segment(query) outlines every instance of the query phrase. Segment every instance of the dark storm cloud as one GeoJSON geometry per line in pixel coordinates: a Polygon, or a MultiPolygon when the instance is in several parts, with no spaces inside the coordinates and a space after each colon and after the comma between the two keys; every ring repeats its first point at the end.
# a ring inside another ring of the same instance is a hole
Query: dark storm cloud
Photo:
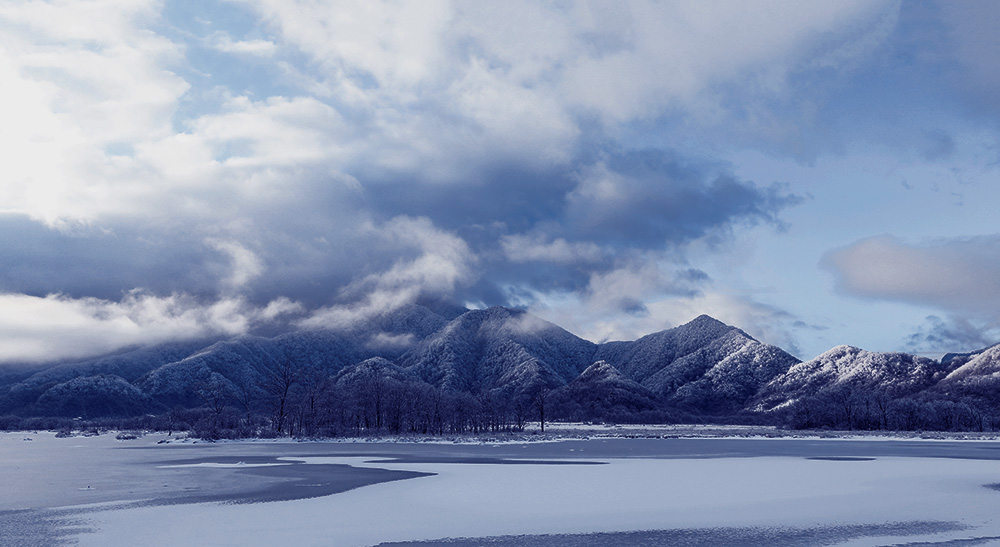
{"type": "MultiPolygon", "coordinates": [[[[532,291],[579,291],[586,287],[594,273],[605,272],[631,262],[647,260],[646,252],[670,252],[672,261],[684,266],[683,245],[703,237],[725,238],[734,227],[765,222],[780,228],[779,212],[802,200],[778,185],[761,187],[752,182],[738,180],[719,165],[686,159],[673,152],[649,149],[635,152],[604,153],[599,162],[583,152],[568,165],[534,169],[511,165],[504,168],[467,166],[468,170],[479,174],[472,180],[447,184],[424,180],[413,174],[391,176],[354,173],[361,187],[356,214],[380,223],[399,216],[429,219],[435,227],[461,236],[480,262],[477,279],[471,286],[457,287],[455,297],[460,301],[507,304],[520,300],[511,293],[516,285],[532,291]]],[[[407,251],[371,238],[362,242],[350,229],[318,240],[345,247],[324,255],[316,237],[290,236],[300,250],[270,246],[275,262],[294,266],[272,266],[264,278],[287,289],[284,294],[298,300],[317,301],[306,295],[311,285],[328,299],[332,288],[347,278],[385,269],[395,261],[407,258],[407,251]],[[310,282],[295,278],[296,273],[310,276],[310,282]],[[300,286],[301,293],[286,292],[300,286]]],[[[305,212],[335,205],[313,200],[305,212]]]]}
{"type": "Polygon", "coordinates": [[[567,228],[592,240],[650,248],[683,243],[702,237],[716,230],[729,228],[738,223],[769,222],[779,226],[777,212],[802,200],[797,196],[789,195],[777,184],[763,189],[751,182],[739,181],[729,174],[711,166],[702,166],[661,150],[643,150],[614,156],[607,163],[582,172],[578,186],[567,198],[567,228]]]}
{"type": "Polygon", "coordinates": [[[225,258],[190,234],[147,231],[133,225],[97,228],[80,227],[64,230],[49,228],[22,215],[0,215],[0,264],[0,292],[27,294],[37,296],[58,293],[73,297],[89,296],[116,300],[132,289],[143,287],[158,293],[185,292],[196,295],[206,295],[215,293],[219,274],[227,268],[225,258]]]}
{"type": "MultiPolygon", "coordinates": [[[[369,178],[363,173],[354,173],[364,186],[365,204],[377,217],[388,218],[400,214],[429,217],[441,228],[456,231],[471,242],[496,240],[499,236],[538,230],[556,236],[642,248],[656,248],[701,237],[713,229],[730,225],[735,221],[778,223],[777,212],[802,200],[778,185],[761,187],[752,182],[738,180],[719,165],[691,160],[671,151],[655,149],[611,152],[606,149],[597,153],[581,150],[567,163],[532,170],[513,163],[502,167],[472,163],[465,168],[476,175],[460,183],[434,184],[411,174],[369,178]]],[[[605,140],[603,147],[615,146],[605,140]]]]}
{"type": "Polygon", "coordinates": [[[467,168],[476,174],[469,179],[450,184],[436,184],[411,175],[396,175],[391,178],[381,177],[370,179],[358,174],[365,188],[365,205],[380,216],[387,218],[401,214],[430,217],[439,227],[460,232],[469,240],[497,238],[498,230],[524,231],[537,223],[563,214],[565,197],[575,186],[569,166],[557,166],[538,170],[528,169],[514,164],[503,167],[471,164],[467,168]]]}
{"type": "Polygon", "coordinates": [[[411,181],[382,181],[366,187],[367,204],[374,216],[387,218],[400,214],[429,217],[436,226],[457,232],[486,263],[480,282],[464,291],[464,299],[503,304],[501,286],[523,285],[539,291],[580,290],[586,286],[592,273],[607,271],[629,261],[639,260],[645,251],[672,251],[676,261],[683,263],[682,245],[704,236],[724,237],[735,226],[765,222],[780,227],[779,212],[802,199],[785,192],[781,186],[760,187],[751,182],[738,180],[716,165],[685,160],[676,154],[658,149],[609,155],[605,161],[540,172],[512,169],[485,172],[481,179],[460,186],[421,184],[411,181]]]}

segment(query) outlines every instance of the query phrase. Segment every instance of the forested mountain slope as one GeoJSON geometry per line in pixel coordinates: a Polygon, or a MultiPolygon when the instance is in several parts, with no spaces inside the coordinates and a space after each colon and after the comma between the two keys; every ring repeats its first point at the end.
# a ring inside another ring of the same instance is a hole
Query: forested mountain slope
{"type": "Polygon", "coordinates": [[[216,422],[229,413],[242,414],[244,424],[269,422],[284,433],[286,423],[329,420],[350,420],[355,428],[394,426],[438,431],[485,422],[501,428],[544,412],[549,418],[624,421],[668,421],[678,416],[836,427],[934,427],[987,423],[1000,404],[1000,346],[963,354],[950,354],[940,361],[901,353],[876,353],[842,345],[804,363],[779,348],[759,342],[745,332],[704,315],[688,323],[633,340],[595,344],[524,311],[497,307],[470,311],[410,305],[343,325],[297,330],[273,336],[245,335],[229,339],[158,345],[94,359],[21,368],[0,377],[0,415],[84,417],[153,415],[195,409],[211,412],[216,422]],[[404,417],[422,415],[419,427],[404,417]]]}

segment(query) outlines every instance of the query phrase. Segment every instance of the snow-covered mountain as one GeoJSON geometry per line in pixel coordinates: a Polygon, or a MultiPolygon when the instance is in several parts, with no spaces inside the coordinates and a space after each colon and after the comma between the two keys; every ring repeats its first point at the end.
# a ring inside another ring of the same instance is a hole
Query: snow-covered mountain
{"type": "Polygon", "coordinates": [[[141,377],[169,363],[175,362],[199,350],[213,341],[202,340],[193,342],[180,342],[160,344],[145,348],[135,349],[97,358],[79,361],[69,361],[42,367],[36,367],[34,372],[0,387],[0,414],[19,410],[26,413],[43,415],[53,413],[43,408],[34,409],[36,401],[51,389],[81,377],[113,376],[121,379],[127,383],[134,383],[141,377]]]}
{"type": "Polygon", "coordinates": [[[550,393],[550,403],[562,417],[576,421],[601,420],[620,421],[639,418],[660,408],[659,398],[651,391],[633,380],[627,378],[616,368],[605,361],[596,361],[568,384],[550,393]]]}
{"type": "Polygon", "coordinates": [[[450,322],[437,332],[424,340],[401,358],[401,365],[410,369],[427,382],[442,389],[475,393],[500,389],[505,391],[524,393],[536,387],[554,388],[571,381],[593,362],[596,345],[525,312],[498,307],[470,311],[450,322]]]}
{"type": "Polygon", "coordinates": [[[834,348],[811,360],[791,366],[785,373],[777,376],[765,385],[750,404],[751,408],[758,411],[766,411],[793,406],[809,398],[831,396],[862,396],[871,394],[890,399],[912,395],[926,389],[945,377],[949,369],[937,361],[904,353],[883,353],[866,351],[852,346],[842,345],[834,348]]]}
{"type": "Polygon", "coordinates": [[[973,354],[967,359],[954,359],[949,362],[957,366],[939,382],[933,387],[932,392],[946,397],[952,400],[959,400],[970,397],[982,400],[993,406],[1000,406],[1000,345],[996,345],[973,354]]]}
{"type": "Polygon", "coordinates": [[[344,397],[376,397],[383,386],[392,390],[394,403],[411,396],[440,402],[439,396],[464,396],[493,408],[514,407],[522,418],[531,406],[548,401],[550,418],[656,420],[673,413],[722,416],[750,413],[766,420],[796,408],[859,394],[878,395],[879,404],[898,399],[940,398],[1000,402],[1000,346],[936,361],[902,353],[875,353],[841,345],[805,363],[779,348],[759,342],[745,332],[704,315],[688,323],[634,340],[594,344],[524,311],[497,307],[470,311],[411,305],[335,328],[299,330],[273,336],[246,335],[228,339],[166,344],[84,361],[57,363],[0,376],[0,414],[88,417],[150,413],[217,405],[222,400],[250,411],[251,400],[262,401],[280,371],[295,371],[289,380],[318,391],[332,385],[344,397]]]}
{"type": "Polygon", "coordinates": [[[779,348],[760,343],[738,328],[727,325],[703,314],[687,324],[643,337],[633,342],[614,342],[601,345],[596,357],[612,364],[625,375],[668,401],[686,408],[706,412],[732,412],[743,408],[748,399],[770,380],[799,361],[779,348]]]}

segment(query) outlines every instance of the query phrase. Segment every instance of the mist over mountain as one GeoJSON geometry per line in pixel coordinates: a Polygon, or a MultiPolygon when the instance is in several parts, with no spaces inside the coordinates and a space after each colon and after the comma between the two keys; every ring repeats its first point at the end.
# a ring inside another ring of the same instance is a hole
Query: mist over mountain
{"type": "Polygon", "coordinates": [[[232,338],[156,345],[89,360],[53,363],[0,376],[0,412],[12,420],[36,417],[95,418],[192,415],[259,433],[266,425],[276,434],[383,430],[428,432],[515,428],[538,418],[627,422],[667,422],[683,420],[741,421],[811,427],[884,428],[983,428],[995,423],[1000,381],[1000,345],[964,354],[950,354],[940,361],[902,353],[877,353],[840,345],[804,363],[778,347],[759,342],[740,329],[703,315],[685,324],[633,340],[595,344],[524,311],[500,307],[473,310],[409,305],[336,328],[301,329],[273,336],[243,335],[232,338]]]}

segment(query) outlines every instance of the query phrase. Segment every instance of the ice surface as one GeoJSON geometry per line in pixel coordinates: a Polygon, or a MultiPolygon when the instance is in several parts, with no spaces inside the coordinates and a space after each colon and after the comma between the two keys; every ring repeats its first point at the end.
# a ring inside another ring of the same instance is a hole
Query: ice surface
{"type": "MultiPolygon", "coordinates": [[[[451,446],[288,443],[200,446],[156,446],[154,437],[125,443],[106,437],[64,440],[36,434],[30,443],[10,434],[0,437],[4,477],[17,477],[7,471],[22,464],[32,473],[56,462],[52,475],[35,474],[31,480],[12,478],[33,503],[18,502],[9,490],[0,496],[1,507],[56,507],[77,503],[88,472],[132,482],[170,478],[178,492],[191,482],[221,484],[236,477],[258,480],[239,468],[270,462],[307,462],[256,471],[309,467],[322,470],[421,472],[434,475],[369,485],[325,497],[256,504],[204,503],[130,507],[103,506],[74,509],[64,533],[81,545],[322,545],[359,546],[442,538],[666,530],[661,538],[676,534],[697,536],[707,530],[737,530],[724,537],[768,537],[783,530],[818,530],[816,537],[842,538],[841,544],[869,545],[1000,537],[1000,492],[987,486],[1000,482],[997,443],[946,444],[937,442],[795,441],[678,439],[596,440],[516,446],[451,446]],[[603,465],[553,465],[546,461],[575,458],[576,463],[599,461],[603,465]],[[188,465],[183,462],[220,464],[170,469],[162,465],[188,465]],[[519,465],[502,463],[522,453],[519,465]]],[[[126,496],[120,485],[96,483],[94,493],[114,491],[120,500],[139,499],[149,493],[140,489],[126,496]]],[[[621,540],[660,537],[652,533],[614,536],[621,540]]],[[[50,540],[58,536],[60,521],[53,521],[50,540]]],[[[23,519],[23,513],[10,513],[7,520],[23,519]]],[[[80,503],[109,500],[83,498],[80,503]]]]}

